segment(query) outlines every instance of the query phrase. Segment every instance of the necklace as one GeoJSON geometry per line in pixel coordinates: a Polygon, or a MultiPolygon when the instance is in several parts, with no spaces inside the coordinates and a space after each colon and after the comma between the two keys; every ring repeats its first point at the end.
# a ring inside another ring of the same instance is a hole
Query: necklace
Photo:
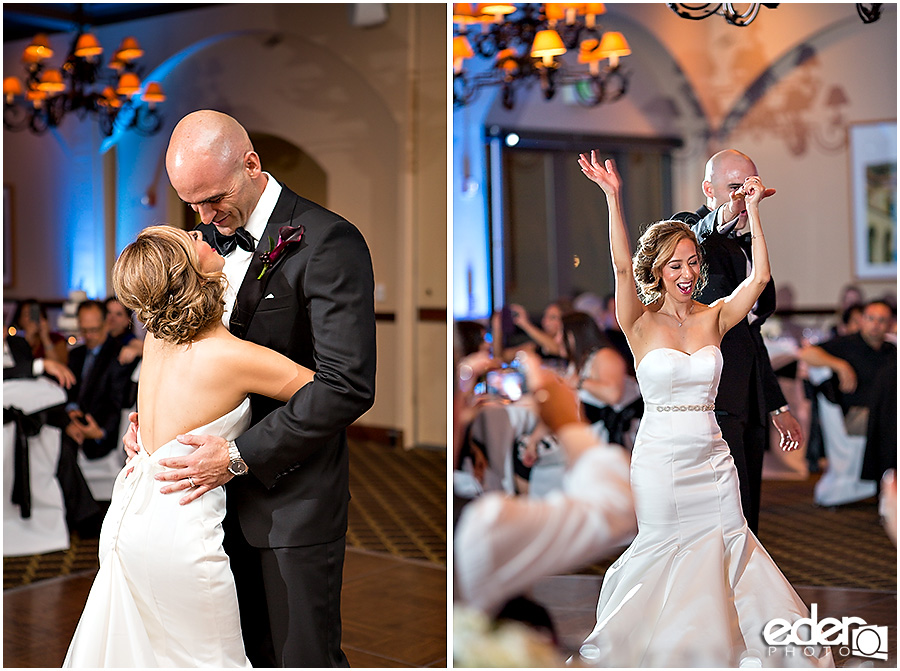
{"type": "Polygon", "coordinates": [[[664,315],[669,316],[677,323],[680,328],[686,320],[688,316],[692,313],[694,304],[692,302],[685,317],[680,322],[674,312],[674,310],[672,315],[660,309],[659,312],[662,312],[664,315]]]}

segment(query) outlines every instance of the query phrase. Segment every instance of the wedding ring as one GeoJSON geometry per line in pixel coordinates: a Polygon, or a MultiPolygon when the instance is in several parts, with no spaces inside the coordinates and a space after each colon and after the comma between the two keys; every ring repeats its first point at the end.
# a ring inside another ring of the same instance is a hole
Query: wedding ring
{"type": "Polygon", "coordinates": [[[191,476],[190,478],[189,476],[188,480],[192,488],[196,487],[196,486],[191,476]]]}

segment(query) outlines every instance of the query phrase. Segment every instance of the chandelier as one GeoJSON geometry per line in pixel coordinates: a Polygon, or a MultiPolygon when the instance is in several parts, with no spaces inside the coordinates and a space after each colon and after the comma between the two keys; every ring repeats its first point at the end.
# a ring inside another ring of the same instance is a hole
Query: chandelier
{"type": "Polygon", "coordinates": [[[550,100],[561,86],[572,86],[579,103],[592,106],[619,100],[627,90],[628,78],[619,65],[619,58],[632,52],[621,32],[603,32],[596,17],[606,11],[603,3],[568,3],[486,4],[454,3],[453,8],[454,37],[453,44],[453,90],[454,106],[467,105],[482,87],[500,86],[502,103],[508,109],[513,109],[516,89],[538,82],[546,99],[550,100]],[[465,69],[465,60],[477,57],[491,61],[488,70],[471,72],[465,69]],[[573,67],[559,58],[570,50],[577,50],[579,67],[573,67]],[[608,64],[601,69],[601,64],[608,59],[608,64]]]}
{"type": "MultiPolygon", "coordinates": [[[[781,3],[741,3],[742,10],[737,8],[736,3],[666,3],[666,5],[680,17],[692,20],[701,20],[716,14],[722,15],[728,23],[737,26],[745,26],[750,24],[757,16],[761,7],[775,10],[781,3]]],[[[881,7],[883,3],[856,3],[857,13],[865,24],[876,22],[881,17],[881,7]]]]}
{"type": "Polygon", "coordinates": [[[72,112],[82,119],[89,115],[95,118],[103,135],[108,136],[115,130],[133,130],[145,136],[158,132],[163,120],[155,106],[166,99],[159,82],[150,82],[142,85],[137,61],[144,53],[134,37],[126,37],[104,68],[102,60],[103,48],[93,34],[79,30],[61,67],[51,67],[48,62],[54,53],[45,34],[38,34],[24,50],[22,60],[26,72],[24,81],[15,76],[3,77],[4,106],[3,123],[5,128],[15,131],[28,129],[39,135],[59,125],[68,113],[72,112]]]}

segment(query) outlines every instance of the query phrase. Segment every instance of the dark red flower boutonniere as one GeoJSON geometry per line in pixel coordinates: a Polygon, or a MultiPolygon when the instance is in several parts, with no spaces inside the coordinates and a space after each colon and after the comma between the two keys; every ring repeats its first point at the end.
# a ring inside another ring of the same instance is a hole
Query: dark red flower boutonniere
{"type": "Polygon", "coordinates": [[[279,235],[277,243],[273,241],[271,237],[268,238],[270,247],[269,251],[262,253],[260,258],[264,265],[257,279],[260,280],[270,268],[274,266],[288,246],[295,243],[299,243],[304,232],[304,228],[302,225],[297,227],[287,226],[282,226],[279,230],[279,235]]]}

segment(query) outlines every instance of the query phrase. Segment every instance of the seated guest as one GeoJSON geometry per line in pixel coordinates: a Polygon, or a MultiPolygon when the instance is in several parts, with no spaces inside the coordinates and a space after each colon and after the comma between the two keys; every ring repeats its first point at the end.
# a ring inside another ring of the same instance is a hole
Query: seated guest
{"type": "Polygon", "coordinates": [[[879,371],[872,384],[874,389],[866,433],[866,444],[861,475],[861,479],[881,482],[885,472],[897,469],[897,371],[896,358],[893,363],[879,371]]]}
{"type": "Polygon", "coordinates": [[[63,365],[67,365],[68,353],[65,337],[61,334],[50,330],[46,309],[36,299],[25,299],[18,304],[12,320],[12,325],[16,330],[16,335],[24,337],[31,348],[33,358],[57,361],[63,365]]]}
{"type": "MultiPolygon", "coordinates": [[[[558,337],[561,327],[561,319],[563,311],[561,302],[557,301],[547,305],[542,314],[540,328],[532,323],[527,312],[521,305],[513,304],[509,306],[513,324],[524,333],[532,344],[531,349],[552,365],[556,363],[560,365],[564,364],[564,355],[559,346],[558,337]]],[[[511,355],[507,359],[515,356],[515,352],[522,348],[523,342],[513,342],[508,345],[504,342],[504,351],[511,355]],[[508,353],[511,344],[513,351],[508,353]]]]}
{"type": "Polygon", "coordinates": [[[488,329],[481,323],[474,321],[460,320],[455,323],[456,332],[460,340],[461,352],[462,356],[467,356],[476,352],[483,351],[489,353],[490,349],[490,345],[485,338],[488,329]]]}
{"type": "Polygon", "coordinates": [[[576,389],[583,404],[586,418],[604,440],[630,448],[636,428],[631,423],[643,414],[643,405],[635,378],[628,375],[626,361],[588,315],[576,311],[563,316],[561,342],[569,362],[567,380],[576,389]]]}
{"type": "MultiPolygon", "coordinates": [[[[811,366],[825,367],[834,371],[838,380],[838,390],[825,383],[818,390],[842,411],[837,417],[837,429],[831,431],[838,439],[832,444],[835,454],[825,454],[829,461],[828,470],[816,486],[816,502],[825,505],[840,505],[871,496],[875,491],[875,486],[862,480],[879,480],[884,469],[896,462],[896,443],[894,438],[893,456],[888,443],[866,445],[867,431],[883,436],[884,427],[896,422],[896,404],[886,400],[892,395],[896,400],[896,377],[892,374],[888,378],[882,377],[883,371],[890,369],[896,372],[896,346],[884,339],[894,319],[890,306],[881,301],[872,301],[864,309],[859,332],[835,338],[818,346],[807,346],[800,350],[799,358],[811,366]],[[867,459],[863,452],[871,452],[867,459]],[[873,410],[879,414],[872,418],[873,410]]],[[[828,444],[828,432],[823,435],[828,444]]]]}
{"type": "Polygon", "coordinates": [[[25,338],[18,336],[8,336],[8,330],[3,330],[3,379],[35,378],[45,374],[56,379],[60,385],[68,390],[75,382],[75,378],[70,369],[57,361],[44,359],[34,359],[30,345],[25,338]]]}
{"type": "Polygon", "coordinates": [[[832,337],[855,334],[859,332],[864,306],[860,303],[854,303],[845,308],[841,314],[839,322],[831,330],[832,337]]]}
{"type": "Polygon", "coordinates": [[[620,327],[616,314],[616,310],[615,293],[609,293],[604,298],[604,319],[601,328],[605,336],[622,356],[626,363],[628,376],[635,376],[634,363],[634,358],[625,336],[620,327]]]}
{"type": "Polygon", "coordinates": [[[842,289],[836,313],[836,323],[831,329],[832,337],[847,335],[858,331],[858,319],[861,314],[865,301],[862,290],[855,284],[847,284],[842,289]]]}
{"type": "Polygon", "coordinates": [[[896,363],[897,347],[884,339],[893,321],[893,313],[891,307],[883,301],[873,301],[864,307],[859,332],[835,338],[819,345],[810,345],[800,350],[799,358],[812,366],[823,366],[832,369],[838,377],[842,394],[839,401],[846,415],[852,407],[870,408],[873,404],[874,387],[872,383],[879,371],[896,363]]]}
{"type": "Polygon", "coordinates": [[[115,296],[110,296],[104,303],[107,311],[106,320],[109,336],[118,342],[121,347],[118,359],[122,365],[128,365],[142,356],[143,348],[143,340],[137,337],[134,331],[133,310],[121,304],[115,296]]]}
{"type": "Polygon", "coordinates": [[[129,397],[130,378],[134,365],[122,366],[117,359],[122,346],[108,334],[105,305],[98,301],[84,301],[78,306],[77,317],[80,331],[84,339],[84,344],[72,350],[70,357],[71,367],[77,382],[69,391],[69,401],[67,409],[71,421],[65,432],[69,439],[83,450],[88,458],[97,459],[118,448],[120,433],[119,428],[121,413],[129,397]]]}
{"type": "Polygon", "coordinates": [[[456,585],[462,602],[493,615],[511,598],[518,596],[543,577],[563,573],[594,562],[634,536],[636,525],[630,487],[627,455],[621,450],[602,443],[579,417],[578,400],[574,391],[560,378],[541,365],[536,355],[526,354],[524,370],[542,421],[557,435],[568,464],[561,495],[540,499],[504,496],[498,493],[485,494],[472,502],[463,510],[454,535],[456,585]]]}

